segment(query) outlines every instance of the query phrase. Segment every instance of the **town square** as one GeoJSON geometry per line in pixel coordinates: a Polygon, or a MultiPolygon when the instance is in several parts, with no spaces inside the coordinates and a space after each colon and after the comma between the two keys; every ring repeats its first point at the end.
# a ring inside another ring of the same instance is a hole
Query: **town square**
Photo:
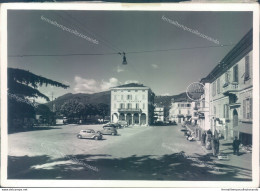
{"type": "Polygon", "coordinates": [[[7,168],[7,180],[83,180],[174,181],[204,181],[212,183],[219,181],[248,182],[255,180],[254,155],[255,151],[254,124],[255,79],[253,11],[169,11],[165,10],[153,11],[73,10],[7,10],[8,51],[6,71],[7,75],[6,92],[7,124],[6,128],[7,168]]]}

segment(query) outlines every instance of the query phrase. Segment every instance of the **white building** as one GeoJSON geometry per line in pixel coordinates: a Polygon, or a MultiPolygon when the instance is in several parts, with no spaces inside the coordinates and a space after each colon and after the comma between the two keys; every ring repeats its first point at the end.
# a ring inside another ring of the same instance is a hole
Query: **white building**
{"type": "Polygon", "coordinates": [[[156,122],[164,122],[165,120],[165,116],[164,118],[165,112],[165,108],[161,106],[155,106],[154,113],[155,119],[156,117],[156,122]]]}
{"type": "Polygon", "coordinates": [[[224,138],[229,139],[233,139],[236,135],[242,142],[242,144],[252,144],[252,102],[253,80],[253,75],[252,62],[253,58],[252,53],[252,28],[221,61],[219,65],[215,67],[207,77],[203,79],[204,83],[209,85],[209,90],[205,96],[209,96],[209,107],[210,127],[213,132],[216,130],[221,133],[224,138]]]}
{"type": "Polygon", "coordinates": [[[169,118],[171,122],[175,121],[177,123],[182,123],[184,121],[191,119],[192,115],[192,107],[191,102],[183,101],[185,102],[175,102],[173,101],[171,105],[171,107],[169,111],[169,118]]]}
{"type": "Polygon", "coordinates": [[[134,124],[143,125],[148,125],[153,122],[154,102],[154,94],[149,87],[147,87],[142,84],[132,83],[111,88],[111,121],[116,122],[119,120],[126,121],[130,125],[134,124]]]}
{"type": "Polygon", "coordinates": [[[201,131],[206,131],[210,129],[211,128],[210,121],[210,108],[209,90],[210,84],[208,83],[204,83],[204,93],[201,97],[200,102],[198,109],[198,125],[201,131]]]}

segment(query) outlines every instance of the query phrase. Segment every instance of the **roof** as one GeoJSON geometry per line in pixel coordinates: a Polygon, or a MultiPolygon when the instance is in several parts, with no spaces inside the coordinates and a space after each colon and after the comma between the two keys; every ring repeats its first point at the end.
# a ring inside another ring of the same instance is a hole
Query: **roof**
{"type": "Polygon", "coordinates": [[[144,84],[132,83],[128,83],[130,84],[126,84],[114,87],[115,88],[119,88],[132,87],[148,87],[143,85],[144,84]]]}
{"type": "Polygon", "coordinates": [[[243,38],[235,45],[233,49],[231,49],[228,53],[214,69],[209,73],[207,77],[201,79],[201,82],[204,83],[216,81],[214,80],[224,73],[233,66],[240,60],[244,57],[252,50],[253,36],[253,29],[251,28],[243,38]]]}

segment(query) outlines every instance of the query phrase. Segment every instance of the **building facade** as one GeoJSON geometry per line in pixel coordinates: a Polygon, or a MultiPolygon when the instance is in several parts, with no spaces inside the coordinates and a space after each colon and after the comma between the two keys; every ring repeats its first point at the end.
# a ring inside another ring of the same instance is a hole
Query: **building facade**
{"type": "Polygon", "coordinates": [[[165,122],[165,108],[163,106],[159,106],[155,105],[154,112],[155,122],[165,122]]]}
{"type": "Polygon", "coordinates": [[[169,117],[170,121],[178,123],[182,123],[183,121],[190,120],[192,116],[192,106],[191,102],[186,101],[180,102],[174,102],[174,99],[171,104],[171,107],[169,111],[169,117]]]}
{"type": "Polygon", "coordinates": [[[209,91],[204,95],[209,97],[209,111],[210,127],[213,132],[216,130],[226,139],[233,139],[236,135],[242,142],[242,144],[248,145],[252,144],[252,100],[253,82],[252,65],[253,67],[252,58],[252,28],[222,60],[219,65],[215,67],[209,75],[200,82],[202,82],[209,87],[209,91]]]}
{"type": "Polygon", "coordinates": [[[111,122],[126,121],[130,125],[149,125],[153,123],[154,109],[154,94],[149,87],[147,87],[142,84],[130,83],[132,84],[127,84],[111,88],[111,122]]]}

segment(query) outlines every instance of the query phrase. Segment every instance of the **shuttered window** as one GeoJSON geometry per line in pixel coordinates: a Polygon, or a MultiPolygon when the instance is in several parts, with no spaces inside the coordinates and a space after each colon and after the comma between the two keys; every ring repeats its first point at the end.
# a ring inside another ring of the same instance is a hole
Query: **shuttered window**
{"type": "Polygon", "coordinates": [[[217,92],[219,95],[220,91],[220,79],[218,79],[217,82],[217,92]]]}
{"type": "Polygon", "coordinates": [[[249,79],[250,77],[250,66],[249,62],[249,58],[248,54],[245,58],[245,72],[244,79],[245,81],[249,79]]]}
{"type": "Polygon", "coordinates": [[[246,100],[243,100],[243,118],[246,119],[246,100]]]}
{"type": "Polygon", "coordinates": [[[237,65],[233,67],[233,81],[238,83],[238,65],[237,65]]]}
{"type": "Polygon", "coordinates": [[[252,98],[249,98],[249,119],[252,119],[252,98]]]}

